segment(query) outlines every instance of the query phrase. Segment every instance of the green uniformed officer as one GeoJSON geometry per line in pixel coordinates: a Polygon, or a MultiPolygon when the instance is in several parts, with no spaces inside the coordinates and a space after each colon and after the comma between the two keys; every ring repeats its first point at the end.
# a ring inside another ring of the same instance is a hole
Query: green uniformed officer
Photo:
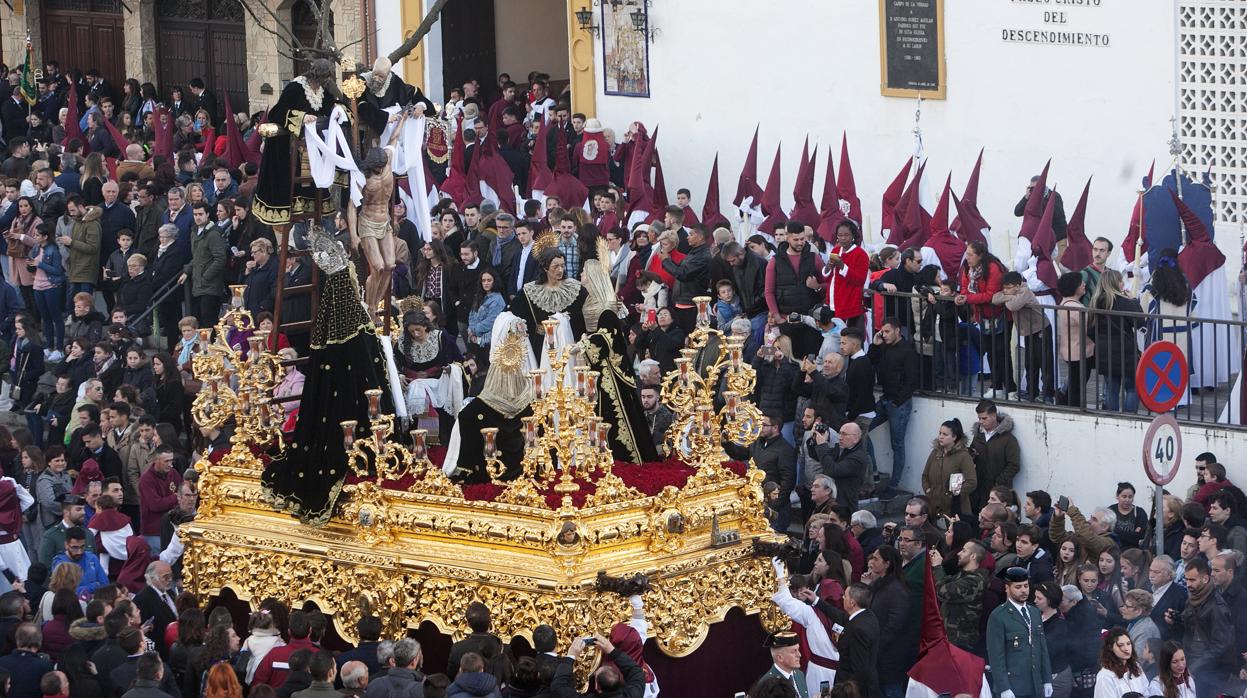
{"type": "MultiPolygon", "coordinates": [[[[64,552],[66,531],[76,526],[80,527],[85,526],[85,508],[86,500],[82,497],[69,493],[64,493],[55,499],[61,505],[62,519],[48,527],[43,531],[38,551],[37,560],[48,566],[50,571],[52,559],[58,554],[64,552]]],[[[93,535],[88,535],[86,549],[91,552],[95,552],[93,535]]]]}
{"type": "Polygon", "coordinates": [[[760,678],[774,677],[791,683],[796,691],[799,698],[809,698],[806,677],[800,669],[801,660],[800,641],[795,632],[783,631],[770,634],[763,645],[770,650],[773,660],[773,665],[770,670],[760,678]]]}
{"type": "Polygon", "coordinates": [[[1052,694],[1052,671],[1039,609],[1027,603],[1029,592],[1029,576],[1026,568],[1010,567],[1004,572],[1007,600],[991,613],[987,626],[987,656],[992,678],[992,694],[1004,698],[1050,698],[1052,694]]]}

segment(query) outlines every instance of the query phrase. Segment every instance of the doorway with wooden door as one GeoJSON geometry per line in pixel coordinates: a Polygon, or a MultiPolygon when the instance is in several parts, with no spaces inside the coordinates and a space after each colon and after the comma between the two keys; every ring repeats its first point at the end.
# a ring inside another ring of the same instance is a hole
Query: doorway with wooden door
{"type": "Polygon", "coordinates": [[[481,90],[480,98],[483,106],[489,105],[496,96],[495,82],[496,58],[495,33],[495,0],[456,0],[447,4],[442,11],[440,20],[442,27],[442,70],[443,84],[447,92],[453,87],[460,87],[470,80],[478,80],[481,90]]]}
{"type": "Polygon", "coordinates": [[[237,0],[163,0],[156,5],[159,91],[166,100],[172,88],[179,85],[188,95],[187,86],[192,78],[201,77],[207,89],[217,96],[219,109],[224,109],[224,101],[227,94],[234,112],[248,112],[247,75],[248,71],[243,9],[237,0]]]}
{"type": "Polygon", "coordinates": [[[121,0],[44,0],[42,7],[43,40],[42,51],[45,61],[57,60],[63,73],[75,67],[85,72],[93,68],[98,70],[106,83],[119,90],[126,77],[124,55],[124,24],[121,0]]]}

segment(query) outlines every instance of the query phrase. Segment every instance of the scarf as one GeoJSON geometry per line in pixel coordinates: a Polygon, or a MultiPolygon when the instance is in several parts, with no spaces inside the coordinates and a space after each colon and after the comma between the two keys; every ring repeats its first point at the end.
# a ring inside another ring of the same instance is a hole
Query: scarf
{"type": "Polygon", "coordinates": [[[969,279],[968,290],[971,292],[978,292],[982,274],[982,266],[974,266],[968,268],[969,274],[969,279]]]}
{"type": "Polygon", "coordinates": [[[1208,600],[1212,594],[1214,586],[1211,582],[1205,584],[1201,591],[1195,592],[1188,588],[1188,601],[1187,608],[1200,606],[1208,600]]]}

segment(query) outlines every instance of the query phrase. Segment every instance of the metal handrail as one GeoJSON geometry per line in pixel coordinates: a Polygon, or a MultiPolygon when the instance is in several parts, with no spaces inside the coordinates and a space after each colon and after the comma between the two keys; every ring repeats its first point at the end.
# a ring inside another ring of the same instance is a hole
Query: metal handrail
{"type": "MultiPolygon", "coordinates": [[[[1174,409],[1176,418],[1190,423],[1242,428],[1243,415],[1230,390],[1244,367],[1243,347],[1247,346],[1247,320],[1095,309],[1079,305],[1056,306],[1039,297],[1035,306],[1050,322],[1023,341],[1009,324],[1009,334],[969,330],[963,323],[982,328],[981,319],[970,316],[981,303],[955,306],[956,318],[934,317],[929,336],[920,333],[919,319],[931,306],[925,293],[876,291],[872,292],[908,304],[902,315],[913,316],[908,330],[916,336],[921,360],[919,393],[955,399],[977,399],[989,391],[1006,404],[1034,399],[1047,401],[1046,409],[1146,418],[1150,412],[1129,409],[1137,397],[1132,370],[1144,350],[1138,336],[1123,327],[1104,329],[1101,318],[1117,318],[1139,329],[1170,322],[1186,325],[1184,350],[1192,373],[1200,372],[1216,384],[1199,386],[1211,393],[1191,389],[1187,403],[1174,409]],[[1060,313],[1081,314],[1081,319],[1064,317],[1085,330],[1094,355],[1073,362],[1061,358],[1062,347],[1071,359],[1084,353],[1084,339],[1060,334],[1063,329],[1060,313]],[[963,353],[968,345],[977,348],[978,355],[963,353]],[[1069,376],[1076,366],[1081,386],[1069,376]],[[912,300],[919,299],[918,315],[913,315],[912,300]],[[962,376],[966,359],[974,367],[962,376]],[[1224,411],[1229,422],[1220,421],[1224,411]],[[951,325],[952,337],[945,336],[951,325]]],[[[1158,336],[1145,335],[1147,344],[1175,333],[1162,327],[1158,336]]],[[[939,303],[953,303],[953,296],[935,294],[939,303]]],[[[992,306],[1006,312],[994,316],[1013,318],[1003,306],[992,306]]]]}
{"type": "Polygon", "coordinates": [[[127,329],[133,331],[140,323],[143,319],[152,315],[163,301],[177,288],[185,284],[178,279],[180,275],[174,277],[164,286],[158,290],[148,308],[139,315],[127,321],[127,329]]]}

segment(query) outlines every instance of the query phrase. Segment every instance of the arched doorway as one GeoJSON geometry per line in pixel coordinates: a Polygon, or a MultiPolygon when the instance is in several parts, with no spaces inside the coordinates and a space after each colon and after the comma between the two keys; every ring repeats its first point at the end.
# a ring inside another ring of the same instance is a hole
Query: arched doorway
{"type": "Polygon", "coordinates": [[[224,109],[224,98],[228,94],[234,112],[248,111],[247,75],[248,71],[243,9],[237,0],[163,0],[156,5],[158,45],[159,87],[165,98],[173,86],[186,86],[192,78],[201,77],[209,90],[217,95],[220,107],[224,109]]]}

